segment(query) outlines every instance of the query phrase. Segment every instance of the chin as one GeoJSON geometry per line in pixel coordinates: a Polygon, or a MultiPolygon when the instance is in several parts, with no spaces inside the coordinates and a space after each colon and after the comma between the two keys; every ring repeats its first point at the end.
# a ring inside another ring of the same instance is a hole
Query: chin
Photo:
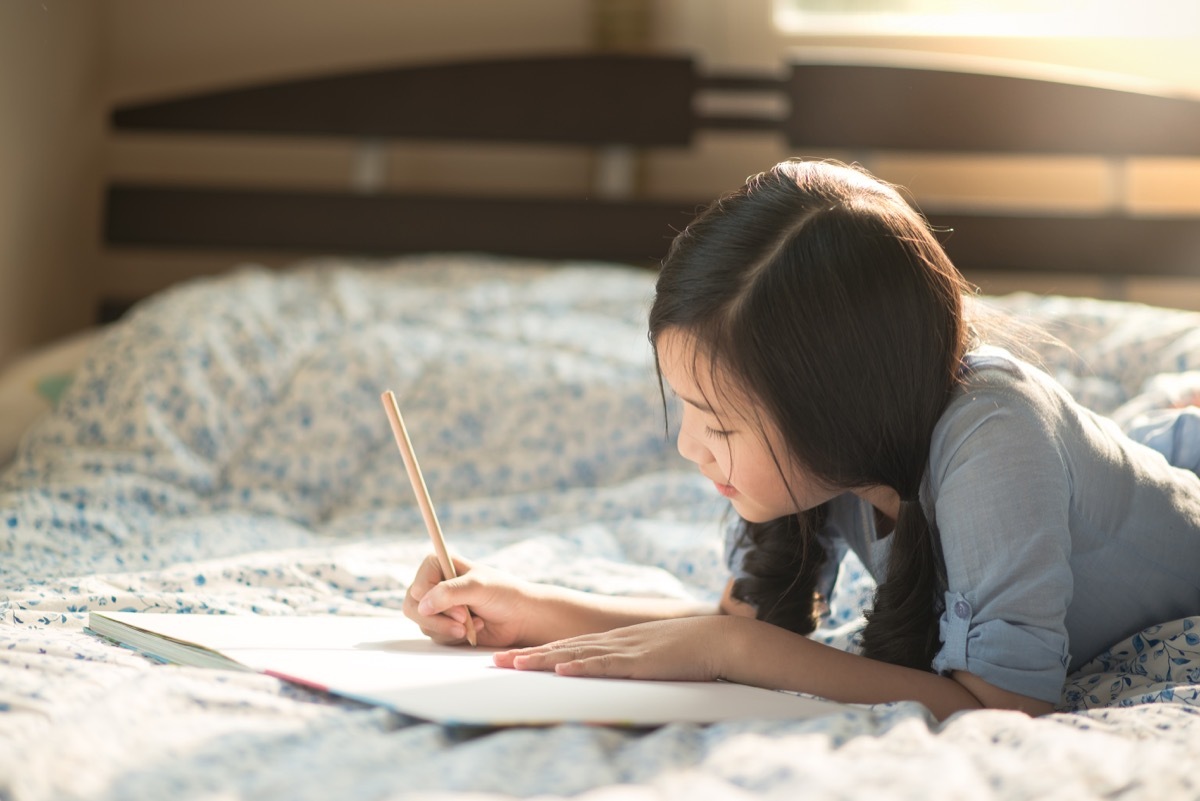
{"type": "Polygon", "coordinates": [[[772,513],[759,509],[746,509],[735,502],[733,505],[734,509],[739,515],[743,519],[751,523],[761,523],[776,519],[782,515],[772,513]]]}
{"type": "Polygon", "coordinates": [[[743,498],[734,498],[731,502],[734,509],[743,520],[752,523],[763,523],[782,518],[795,513],[796,509],[786,508],[766,508],[757,504],[746,504],[743,498]]]}

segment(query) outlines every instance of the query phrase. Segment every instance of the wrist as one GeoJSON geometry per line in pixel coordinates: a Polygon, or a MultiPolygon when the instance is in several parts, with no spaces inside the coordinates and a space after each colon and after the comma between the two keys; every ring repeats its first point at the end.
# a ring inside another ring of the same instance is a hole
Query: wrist
{"type": "Polygon", "coordinates": [[[721,615],[706,620],[713,628],[707,650],[709,663],[708,668],[711,675],[718,680],[739,681],[739,663],[741,658],[750,653],[750,645],[746,636],[748,619],[739,616],[721,615]]]}
{"type": "Polygon", "coordinates": [[[795,689],[789,686],[792,678],[794,660],[811,642],[805,637],[753,618],[726,615],[719,618],[719,628],[715,631],[711,649],[710,664],[717,678],[731,682],[777,689],[795,689]]]}
{"type": "Polygon", "coordinates": [[[539,645],[577,635],[581,620],[586,616],[583,605],[571,590],[559,586],[529,581],[523,594],[527,602],[522,614],[527,623],[526,646],[539,645]]]}

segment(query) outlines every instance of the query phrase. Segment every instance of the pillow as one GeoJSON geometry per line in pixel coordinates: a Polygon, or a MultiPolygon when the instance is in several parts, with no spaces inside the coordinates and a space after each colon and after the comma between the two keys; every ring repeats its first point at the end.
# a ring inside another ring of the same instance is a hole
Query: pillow
{"type": "Polygon", "coordinates": [[[0,466],[10,462],[24,433],[37,418],[54,407],[98,335],[99,330],[89,329],[38,349],[9,365],[0,375],[0,466]]]}

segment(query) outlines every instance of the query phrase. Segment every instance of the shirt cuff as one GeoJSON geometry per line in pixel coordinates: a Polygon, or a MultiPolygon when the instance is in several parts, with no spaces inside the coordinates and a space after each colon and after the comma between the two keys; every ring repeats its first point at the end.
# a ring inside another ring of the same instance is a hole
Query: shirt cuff
{"type": "Polygon", "coordinates": [[[945,609],[939,622],[942,647],[932,662],[933,670],[944,675],[956,670],[968,672],[1001,689],[1052,703],[1060,701],[1069,661],[1066,636],[1052,631],[1014,624],[1000,619],[976,620],[973,606],[962,593],[946,592],[945,609]]]}

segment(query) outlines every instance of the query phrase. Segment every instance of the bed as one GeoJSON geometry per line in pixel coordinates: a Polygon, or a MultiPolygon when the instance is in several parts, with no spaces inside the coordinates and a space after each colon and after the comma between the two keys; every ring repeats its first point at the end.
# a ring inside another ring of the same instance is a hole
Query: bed
{"type": "MultiPolygon", "coordinates": [[[[674,452],[644,331],[652,268],[695,201],[640,198],[629,190],[631,153],[687,146],[692,130],[793,129],[803,114],[869,86],[926,88],[942,103],[986,90],[1004,92],[1003,117],[1016,116],[1022,97],[1071,108],[1041,139],[984,141],[983,149],[1196,155],[1200,111],[1194,102],[1116,88],[909,66],[797,63],[786,76],[704,75],[687,58],[571,57],[391,69],[366,75],[316,78],[116,110],[117,127],[160,126],[369,137],[465,136],[570,141],[599,152],[614,192],[562,199],[284,191],[124,184],[110,188],[107,236],[114,247],[205,248],[262,247],[315,251],[282,270],[253,264],[182,281],[143,298],[112,297],[53,405],[24,430],[13,460],[0,473],[0,799],[718,797],[965,798],[1200,796],[1193,757],[1200,747],[1200,616],[1164,622],[1118,643],[1069,678],[1057,714],[1035,719],[987,710],[956,715],[943,723],[913,703],[856,708],[810,721],[741,721],[647,729],[569,725],[495,730],[444,727],[321,694],[262,675],[159,665],[84,632],[88,611],[131,610],[196,614],[398,615],[407,582],[430,546],[379,403],[379,392],[396,391],[452,549],[538,580],[604,592],[716,599],[726,579],[721,531],[725,509],[711,487],[674,452]],[[782,92],[791,98],[791,113],[717,114],[692,101],[696,92],[782,92]],[[579,106],[629,98],[643,133],[604,129],[579,106]],[[1107,145],[1088,138],[1087,113],[1122,119],[1137,109],[1164,122],[1121,128],[1107,145]],[[376,91],[404,100],[389,124],[354,110],[379,106],[376,91]],[[1182,131],[1174,138],[1145,139],[1147,128],[1182,131]],[[497,120],[505,109],[521,109],[514,129],[497,120]]],[[[1044,363],[1085,403],[1133,425],[1141,415],[1194,400],[1200,390],[1200,313],[1101,299],[1023,293],[981,299],[1003,312],[1035,322],[1044,363]]],[[[955,228],[950,250],[968,268],[1188,274],[1198,267],[1196,220],[1116,214],[1050,221],[1063,239],[1047,254],[1020,216],[969,209],[930,213],[934,223],[955,228]],[[1116,231],[1120,245],[1079,250],[1098,231],[1116,231]]],[[[815,636],[847,648],[872,589],[860,564],[843,562],[829,615],[815,636]]],[[[794,133],[810,155],[815,147],[921,147],[931,134],[862,120],[841,130],[794,133]]],[[[980,128],[936,142],[939,149],[964,148],[980,128]]],[[[963,120],[998,107],[993,93],[963,120]]]]}

